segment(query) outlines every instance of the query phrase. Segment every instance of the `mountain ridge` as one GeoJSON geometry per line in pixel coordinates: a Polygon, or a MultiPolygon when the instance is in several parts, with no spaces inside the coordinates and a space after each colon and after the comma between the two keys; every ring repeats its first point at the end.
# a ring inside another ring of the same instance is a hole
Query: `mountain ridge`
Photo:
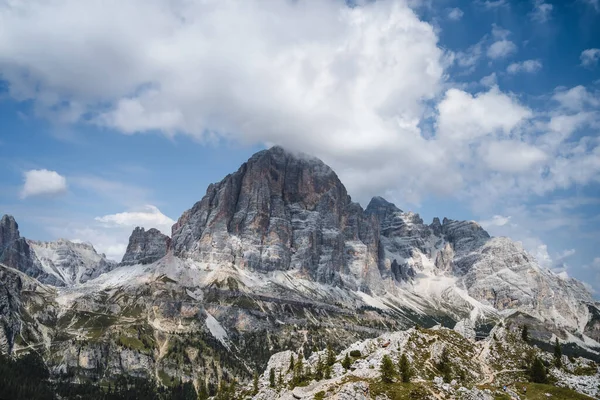
{"type": "Polygon", "coordinates": [[[37,287],[36,294],[18,288],[25,281],[8,268],[1,267],[7,277],[0,295],[0,304],[7,304],[11,323],[0,331],[6,352],[19,352],[33,346],[41,350],[53,374],[73,373],[75,377],[101,379],[124,375],[149,378],[166,385],[173,379],[216,384],[233,376],[247,380],[254,370],[263,370],[272,354],[285,350],[303,348],[307,353],[334,340],[340,348],[354,342],[418,325],[454,327],[469,339],[488,334],[492,326],[505,322],[528,324],[535,339],[546,343],[556,337],[575,343],[590,354],[600,355],[600,307],[581,283],[544,270],[521,246],[507,238],[493,238],[477,222],[435,218],[426,225],[417,213],[405,212],[381,197],[374,197],[365,209],[353,201],[334,171],[318,159],[296,155],[277,147],[255,154],[235,172],[207,188],[206,194],[175,222],[170,238],[156,230],[134,229],[121,264],[102,267],[84,263],[83,268],[62,268],[62,280],[48,282],[49,261],[45,265],[39,260],[77,260],[67,243],[53,245],[51,254],[43,256],[39,243],[21,238],[14,218],[4,217],[0,226],[0,260],[31,277],[24,280],[37,287]],[[59,247],[63,253],[74,257],[57,257],[59,247]],[[218,360],[219,368],[209,367],[218,360]]]}

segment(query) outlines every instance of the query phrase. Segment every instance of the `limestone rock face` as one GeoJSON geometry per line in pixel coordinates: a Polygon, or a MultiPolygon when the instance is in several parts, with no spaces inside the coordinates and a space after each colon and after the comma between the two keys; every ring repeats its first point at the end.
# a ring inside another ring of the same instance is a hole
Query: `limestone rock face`
{"type": "Polygon", "coordinates": [[[301,269],[315,281],[340,285],[345,284],[356,286],[355,279],[377,279],[379,233],[376,219],[364,214],[362,208],[351,200],[336,174],[321,161],[302,154],[291,154],[278,146],[256,154],[235,173],[228,176],[218,184],[210,185],[204,198],[182,216],[173,228],[172,247],[176,255],[212,264],[224,264],[264,272],[279,270],[301,269]]]}
{"type": "Polygon", "coordinates": [[[83,283],[115,268],[118,265],[113,261],[106,259],[105,254],[98,254],[92,245],[88,243],[75,243],[64,239],[60,239],[54,242],[27,241],[32,253],[34,265],[54,279],[56,284],[47,279],[42,281],[53,285],[66,286],[83,283]]]}
{"type": "Polygon", "coordinates": [[[0,222],[0,263],[23,272],[30,276],[39,280],[40,282],[55,285],[63,285],[63,282],[41,269],[26,239],[21,237],[18,229],[18,225],[12,216],[4,215],[0,222]]]}
{"type": "Polygon", "coordinates": [[[160,259],[166,255],[170,244],[170,238],[162,233],[158,230],[153,228],[147,231],[143,228],[137,227],[132,233],[129,239],[129,243],[125,254],[121,263],[122,265],[149,264],[154,262],[160,259]]]}
{"type": "Polygon", "coordinates": [[[68,286],[85,282],[113,269],[117,264],[109,260],[102,254],[98,254],[90,243],[76,243],[63,239],[53,242],[45,242],[28,240],[20,236],[18,225],[13,217],[5,215],[0,222],[0,262],[9,267],[16,269],[37,280],[41,283],[57,286],[68,286]]]}
{"type": "Polygon", "coordinates": [[[15,336],[20,332],[21,323],[19,314],[20,298],[20,292],[22,288],[22,282],[20,278],[16,273],[10,272],[0,267],[0,351],[3,353],[10,353],[13,347],[15,336]]]}

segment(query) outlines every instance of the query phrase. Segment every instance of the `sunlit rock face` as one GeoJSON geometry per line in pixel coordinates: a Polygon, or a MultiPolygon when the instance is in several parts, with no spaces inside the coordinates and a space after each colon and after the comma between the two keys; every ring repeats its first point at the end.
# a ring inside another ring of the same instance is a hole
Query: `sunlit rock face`
{"type": "Polygon", "coordinates": [[[352,201],[335,173],[321,161],[307,156],[289,153],[277,147],[256,154],[235,173],[228,176],[220,183],[209,186],[206,196],[182,216],[173,228],[172,246],[176,255],[214,264],[229,264],[258,271],[301,269],[315,281],[340,285],[345,281],[344,276],[368,276],[377,271],[379,233],[376,220],[365,215],[361,207],[352,201]]]}

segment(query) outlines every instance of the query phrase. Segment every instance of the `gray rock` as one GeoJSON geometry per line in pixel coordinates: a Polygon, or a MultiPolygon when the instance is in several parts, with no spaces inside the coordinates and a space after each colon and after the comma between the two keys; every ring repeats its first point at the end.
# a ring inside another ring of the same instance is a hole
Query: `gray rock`
{"type": "Polygon", "coordinates": [[[0,263],[23,272],[28,275],[39,280],[40,282],[59,286],[65,285],[60,280],[42,270],[36,260],[35,254],[31,250],[29,245],[26,239],[21,237],[18,229],[18,225],[12,216],[4,215],[0,223],[0,263]]]}
{"type": "Polygon", "coordinates": [[[351,200],[336,174],[321,161],[302,154],[291,154],[278,146],[256,154],[242,165],[240,169],[217,184],[210,185],[204,198],[182,216],[173,228],[172,245],[175,254],[211,264],[229,265],[264,272],[279,270],[302,269],[313,279],[319,282],[358,287],[352,277],[366,276],[376,278],[377,270],[379,233],[376,221],[363,213],[362,208],[351,200]],[[361,265],[359,272],[355,265],[361,265]]]}
{"type": "Polygon", "coordinates": [[[152,263],[160,259],[166,255],[170,244],[170,238],[159,231],[153,228],[147,231],[143,228],[137,226],[129,238],[129,243],[126,252],[123,257],[121,265],[148,264],[152,263]]]}

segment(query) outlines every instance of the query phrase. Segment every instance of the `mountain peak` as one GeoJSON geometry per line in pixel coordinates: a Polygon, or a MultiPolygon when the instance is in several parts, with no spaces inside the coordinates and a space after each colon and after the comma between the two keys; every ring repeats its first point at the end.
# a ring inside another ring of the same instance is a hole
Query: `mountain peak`
{"type": "Polygon", "coordinates": [[[149,264],[154,262],[165,256],[170,245],[170,238],[159,231],[158,229],[152,228],[146,231],[143,227],[136,227],[129,238],[129,243],[126,252],[123,257],[121,264],[124,265],[145,264],[149,264]]]}
{"type": "Polygon", "coordinates": [[[20,234],[18,229],[18,225],[16,221],[12,216],[8,215],[4,215],[0,221],[0,251],[10,243],[20,238],[20,234]]]}

